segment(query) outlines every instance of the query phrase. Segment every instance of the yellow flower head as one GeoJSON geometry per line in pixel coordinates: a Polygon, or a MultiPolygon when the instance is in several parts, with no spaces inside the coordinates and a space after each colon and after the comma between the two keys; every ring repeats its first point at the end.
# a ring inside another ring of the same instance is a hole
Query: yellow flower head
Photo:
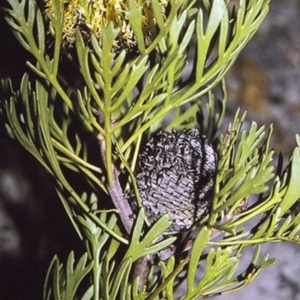
{"type": "MultiPolygon", "coordinates": [[[[115,49],[124,48],[131,49],[136,46],[136,40],[127,16],[129,9],[129,0],[59,0],[64,6],[63,44],[71,48],[75,41],[75,32],[77,28],[80,30],[85,40],[88,40],[93,33],[99,41],[99,44],[102,45],[102,29],[107,26],[109,22],[113,22],[115,27],[120,29],[119,35],[115,45],[115,49]]],[[[151,41],[156,37],[156,22],[152,8],[152,4],[150,0],[136,0],[136,5],[141,7],[143,19],[143,29],[146,45],[151,43],[151,41]]],[[[54,14],[54,10],[52,0],[44,0],[46,4],[46,8],[45,12],[48,14],[54,14]]],[[[165,8],[168,4],[168,0],[159,0],[162,12],[164,12],[165,8]]]]}

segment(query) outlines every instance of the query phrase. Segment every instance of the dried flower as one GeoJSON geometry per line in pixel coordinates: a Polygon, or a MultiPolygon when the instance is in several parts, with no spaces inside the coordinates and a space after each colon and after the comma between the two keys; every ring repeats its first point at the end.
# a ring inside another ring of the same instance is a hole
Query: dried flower
{"type": "MultiPolygon", "coordinates": [[[[60,0],[64,7],[63,44],[71,48],[75,41],[75,31],[77,28],[82,32],[84,36],[88,37],[93,33],[99,41],[100,45],[102,45],[102,29],[107,26],[109,22],[112,22],[116,28],[120,28],[118,39],[115,44],[115,49],[124,48],[130,49],[136,46],[136,40],[127,16],[129,9],[129,0],[60,0]]],[[[143,30],[146,38],[145,42],[150,43],[152,39],[156,37],[156,21],[153,13],[151,0],[144,1],[136,0],[136,4],[141,7],[143,19],[143,30]]],[[[45,12],[50,15],[55,14],[52,0],[44,0],[46,8],[45,12]]],[[[162,12],[165,13],[165,8],[168,4],[168,0],[159,0],[162,12]]]]}

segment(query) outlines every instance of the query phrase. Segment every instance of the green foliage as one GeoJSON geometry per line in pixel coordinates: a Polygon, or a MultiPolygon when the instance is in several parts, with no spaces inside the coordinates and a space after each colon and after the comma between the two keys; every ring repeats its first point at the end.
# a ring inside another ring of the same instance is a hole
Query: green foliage
{"type": "Polygon", "coordinates": [[[242,49],[259,27],[268,11],[269,0],[244,0],[232,11],[228,0],[201,1],[200,6],[193,1],[170,0],[166,17],[158,7],[158,0],[151,0],[158,31],[149,45],[145,44],[146,36],[141,28],[142,16],[138,1],[129,0],[128,20],[137,40],[136,54],[123,50],[117,53],[114,47],[120,28],[115,28],[112,23],[103,28],[102,47],[93,35],[88,43],[78,27],[76,34],[75,51],[62,47],[64,7],[59,0],[52,0],[54,14],[47,16],[34,0],[7,0],[6,18],[20,44],[32,54],[33,62],[26,62],[31,72],[24,74],[19,89],[15,89],[9,79],[1,80],[5,97],[1,102],[0,114],[9,135],[16,140],[39,161],[54,180],[57,193],[76,231],[86,246],[86,252],[75,262],[75,254],[71,252],[65,266],[54,256],[45,280],[44,299],[196,299],[236,291],[254,280],[260,271],[277,261],[261,253],[261,243],[285,241],[299,243],[299,225],[300,215],[296,207],[300,192],[298,181],[300,170],[299,146],[295,149],[285,170],[274,170],[272,163],[274,151],[269,149],[272,127],[267,131],[253,122],[249,129],[242,129],[246,115],[238,111],[226,132],[219,134],[226,106],[226,87],[222,79],[242,49]],[[218,169],[211,212],[195,227],[193,245],[189,252],[177,253],[151,266],[146,283],[138,277],[131,281],[131,273],[140,260],[171,249],[178,242],[176,237],[162,235],[171,223],[166,215],[146,231],[144,209],[140,209],[137,216],[125,216],[135,224],[128,234],[119,219],[125,212],[107,208],[105,200],[120,188],[119,178],[126,171],[125,186],[133,186],[140,204],[134,173],[135,164],[142,142],[159,129],[178,129],[195,127],[199,121],[203,132],[215,142],[218,155],[218,169]],[[253,261],[242,274],[237,274],[242,251],[246,247],[253,247],[253,261]],[[72,78],[58,67],[63,61],[76,74],[72,78]],[[74,182],[74,176],[85,183],[83,191],[74,182]],[[74,84],[74,79],[79,79],[80,84],[74,84]],[[217,98],[221,90],[222,100],[217,98]]]}

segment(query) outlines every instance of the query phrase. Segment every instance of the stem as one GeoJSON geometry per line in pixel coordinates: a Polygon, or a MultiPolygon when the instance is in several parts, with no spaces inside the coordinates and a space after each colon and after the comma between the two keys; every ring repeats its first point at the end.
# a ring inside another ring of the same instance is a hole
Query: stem
{"type": "Polygon", "coordinates": [[[135,262],[134,264],[132,278],[133,278],[133,282],[137,277],[139,277],[139,281],[138,286],[140,290],[147,282],[148,276],[148,275],[150,271],[150,266],[151,256],[149,255],[145,255],[147,256],[142,257],[135,262]]]}
{"type": "Polygon", "coordinates": [[[128,234],[130,234],[133,226],[133,213],[131,208],[126,198],[125,197],[120,184],[118,176],[118,172],[111,159],[111,146],[109,150],[107,146],[107,141],[111,142],[110,134],[107,134],[105,138],[102,134],[99,134],[100,145],[100,149],[101,157],[107,171],[108,181],[107,190],[108,188],[109,193],[114,204],[119,213],[122,222],[125,229],[128,234]]]}
{"type": "Polygon", "coordinates": [[[124,196],[122,189],[120,185],[117,173],[115,166],[112,165],[113,179],[114,185],[112,186],[108,186],[108,189],[113,202],[119,213],[122,222],[128,234],[130,234],[133,226],[133,213],[131,208],[128,202],[124,196]]]}
{"type": "Polygon", "coordinates": [[[173,279],[174,279],[177,274],[179,274],[184,267],[189,261],[190,260],[190,256],[187,256],[187,257],[180,262],[180,263],[173,271],[163,282],[154,292],[148,299],[148,300],[152,300],[157,299],[157,298],[159,295],[159,293],[163,291],[166,287],[169,282],[173,279]]]}

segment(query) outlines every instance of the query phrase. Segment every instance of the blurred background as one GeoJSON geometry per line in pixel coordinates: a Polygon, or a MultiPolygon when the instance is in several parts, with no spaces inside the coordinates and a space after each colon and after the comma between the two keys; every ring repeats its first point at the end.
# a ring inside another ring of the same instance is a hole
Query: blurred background
{"type": "MultiPolygon", "coordinates": [[[[271,143],[276,152],[275,157],[281,152],[286,163],[296,145],[295,135],[300,133],[300,10],[300,0],[271,0],[270,11],[259,30],[245,48],[227,76],[228,98],[227,116],[232,117],[238,106],[248,111],[248,123],[254,121],[261,125],[268,125],[272,123],[274,128],[271,143]]],[[[281,243],[279,244],[268,244],[263,246],[262,254],[270,252],[270,257],[278,259],[278,263],[262,271],[254,282],[240,291],[232,294],[216,297],[211,299],[236,300],[271,300],[281,300],[285,299],[294,300],[300,300],[300,245],[281,243]]],[[[247,266],[252,258],[250,251],[245,250],[242,257],[242,265],[247,266]]]]}
{"type": "MultiPolygon", "coordinates": [[[[43,171],[33,158],[16,143],[6,138],[2,124],[0,124],[0,299],[42,299],[42,286],[47,268],[54,254],[58,254],[61,260],[65,261],[68,253],[73,249],[80,253],[83,248],[68,220],[58,199],[43,171]]],[[[260,125],[273,123],[274,131],[272,145],[278,155],[281,151],[286,161],[296,144],[294,135],[300,131],[300,0],[272,0],[270,12],[260,29],[243,51],[239,58],[227,76],[228,96],[227,118],[230,119],[238,107],[248,111],[248,122],[255,121],[260,125]]],[[[280,300],[284,299],[295,300],[300,299],[300,246],[289,244],[270,244],[263,247],[264,253],[271,252],[270,257],[275,257],[279,260],[276,265],[262,271],[256,281],[237,293],[219,297],[213,299],[235,300],[239,299],[248,300],[280,300]]],[[[18,82],[25,69],[26,53],[17,42],[4,21],[3,12],[0,12],[0,51],[1,57],[0,78],[8,75],[18,82]]],[[[244,251],[242,263],[248,265],[252,258],[251,253],[244,251]]]]}

